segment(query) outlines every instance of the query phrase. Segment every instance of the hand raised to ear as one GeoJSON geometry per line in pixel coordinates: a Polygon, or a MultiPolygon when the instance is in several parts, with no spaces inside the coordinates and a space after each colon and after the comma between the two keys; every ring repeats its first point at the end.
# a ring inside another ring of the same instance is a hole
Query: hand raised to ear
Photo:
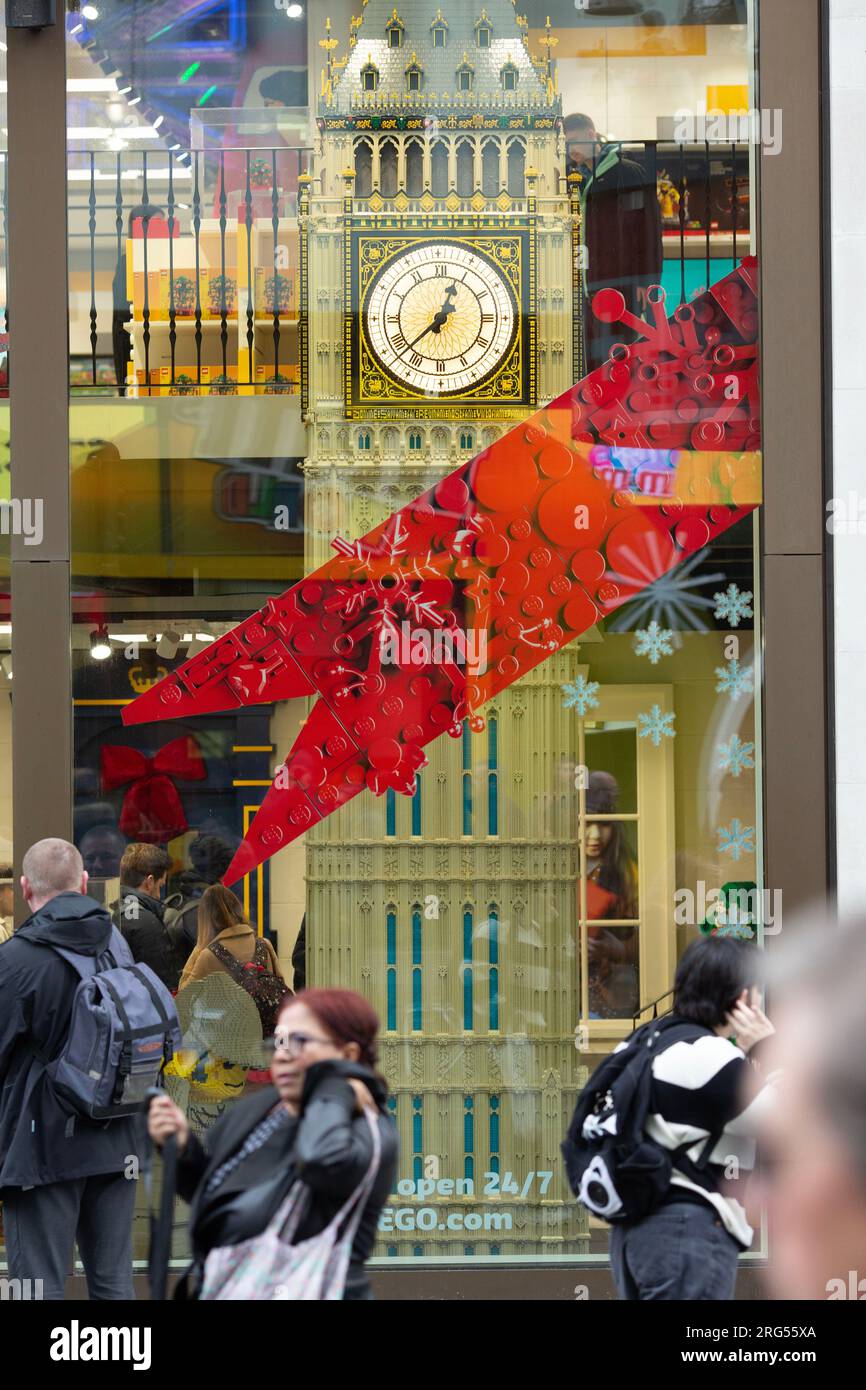
{"type": "Polygon", "coordinates": [[[726,1018],[725,1023],[735,1037],[738,1046],[746,1053],[760,1041],[774,1033],[775,1028],[760,1006],[754,1006],[744,1001],[742,995],[726,1018]]]}

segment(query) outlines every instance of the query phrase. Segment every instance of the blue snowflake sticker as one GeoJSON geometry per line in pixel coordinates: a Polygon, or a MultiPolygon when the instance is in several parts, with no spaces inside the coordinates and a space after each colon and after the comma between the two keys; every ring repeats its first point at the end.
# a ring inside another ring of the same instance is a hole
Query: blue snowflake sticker
{"type": "Polygon", "coordinates": [[[754,768],[754,752],[755,746],[753,742],[744,742],[735,734],[728,743],[719,745],[719,766],[735,777],[739,777],[744,770],[754,768]]]}
{"type": "Polygon", "coordinates": [[[743,826],[738,818],[734,818],[728,827],[717,827],[717,833],[719,838],[718,849],[720,853],[729,854],[736,863],[743,855],[755,853],[755,828],[750,826],[743,826]]]}
{"type": "Polygon", "coordinates": [[[718,693],[726,693],[734,699],[753,690],[753,672],[751,667],[741,668],[738,658],[727,661],[725,666],[715,668],[715,675],[719,678],[715,688],[718,693]]]}
{"type": "Polygon", "coordinates": [[[636,630],[634,650],[638,656],[647,655],[651,664],[656,665],[662,656],[669,656],[673,654],[673,648],[671,642],[674,634],[672,630],[662,628],[654,618],[647,628],[636,630]]]}
{"type": "Polygon", "coordinates": [[[597,691],[600,683],[588,680],[581,674],[574,683],[567,683],[562,686],[565,708],[576,708],[578,713],[582,717],[586,715],[589,710],[598,707],[597,691]]]}
{"type": "Polygon", "coordinates": [[[717,620],[726,620],[732,628],[738,627],[743,619],[754,616],[751,604],[753,595],[751,591],[741,591],[736,584],[730,584],[725,591],[714,593],[715,606],[714,615],[717,620]]]}
{"type": "Polygon", "coordinates": [[[673,725],[675,718],[674,713],[663,714],[659,705],[654,703],[649,714],[643,713],[638,714],[638,738],[649,738],[655,747],[660,746],[663,737],[672,738],[676,737],[673,725]]]}

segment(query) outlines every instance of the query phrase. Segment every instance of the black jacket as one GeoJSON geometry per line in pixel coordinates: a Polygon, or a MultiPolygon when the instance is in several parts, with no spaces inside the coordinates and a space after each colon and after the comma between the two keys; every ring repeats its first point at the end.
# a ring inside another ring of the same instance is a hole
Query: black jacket
{"type": "Polygon", "coordinates": [[[607,146],[600,151],[596,164],[596,173],[583,169],[587,179],[584,207],[584,237],[588,250],[587,282],[591,290],[612,287],[622,290],[631,308],[636,302],[633,292],[637,287],[660,283],[663,262],[662,221],[655,184],[639,164],[623,156],[617,146],[607,146]]]}
{"type": "Polygon", "coordinates": [[[0,946],[0,1188],[37,1186],[94,1175],[124,1171],[137,1150],[133,1117],[100,1124],[81,1117],[58,1099],[45,1073],[45,1062],[59,1054],[67,1034],[73,996],[79,979],[73,968],[51,949],[52,943],[85,955],[100,955],[108,946],[112,925],[108,911],[95,901],[74,891],[57,895],[18,929],[13,938],[0,946]]]}
{"type": "Polygon", "coordinates": [[[209,884],[193,873],[185,872],[177,876],[163,906],[163,919],[170,939],[175,961],[181,973],[197,942],[197,914],[200,901],[209,884]]]}
{"type": "Polygon", "coordinates": [[[116,922],[128,943],[135,961],[150,966],[170,991],[176,991],[181,973],[171,938],[164,924],[164,907],[160,901],[127,885],[121,885],[121,896],[116,909],[116,922]]]}
{"type": "Polygon", "coordinates": [[[345,1296],[351,1300],[371,1297],[363,1266],[375,1242],[379,1216],[395,1181],[398,1155],[398,1135],[385,1107],[386,1089],[383,1082],[365,1066],[341,1060],[315,1063],[306,1074],[300,1117],[290,1119],[269,1151],[275,1171],[271,1180],[259,1184],[260,1197],[246,1183],[243,1164],[226,1180],[226,1186],[245,1194],[247,1226],[225,1242],[216,1210],[226,1195],[222,1186],[205,1196],[207,1182],[218,1167],[236,1153],[252,1130],[276,1104],[279,1095],[272,1086],[233,1105],[207,1134],[203,1143],[193,1134],[178,1162],[178,1191],[191,1205],[189,1226],[195,1260],[194,1284],[210,1248],[253,1236],[263,1231],[298,1176],[312,1191],[312,1203],[298,1230],[298,1241],[321,1232],[364,1177],[373,1155],[367,1120],[355,1110],[355,1097],[347,1078],[363,1079],[380,1107],[381,1163],[353,1244],[345,1296]]]}

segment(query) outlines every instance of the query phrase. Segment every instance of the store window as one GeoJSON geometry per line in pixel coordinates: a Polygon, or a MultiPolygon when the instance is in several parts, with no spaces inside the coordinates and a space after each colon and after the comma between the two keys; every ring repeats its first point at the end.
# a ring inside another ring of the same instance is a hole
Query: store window
{"type": "MultiPolygon", "coordinates": [[[[109,900],[124,845],[145,835],[167,847],[176,892],[201,872],[201,841],[242,860],[235,887],[255,928],[271,939],[289,981],[303,940],[307,983],[359,988],[376,1006],[402,1162],[374,1256],[383,1263],[563,1261],[604,1255],[608,1238],[569,1198],[558,1148],[576,1097],[595,1061],[668,1000],[675,963],[690,939],[715,929],[759,937],[763,909],[759,412],[754,400],[757,329],[754,161],[746,144],[675,130],[670,112],[713,101],[754,105],[754,32],[743,4],[687,45],[661,19],[636,30],[620,16],[561,15],[554,83],[543,6],[530,4],[525,28],[507,0],[472,15],[449,3],[431,28],[431,6],[369,0],[359,24],[321,51],[324,70],[297,99],[308,46],[327,34],[314,6],[311,34],[250,6],[242,62],[236,47],[177,82],[182,28],[149,41],[107,8],[103,38],[119,75],[70,126],[121,129],[94,148],[70,138],[72,413],[75,837],[109,900]],[[208,653],[230,652],[236,627],[327,564],[374,562],[354,546],[374,532],[391,569],[366,623],[393,609],[399,642],[391,669],[369,646],[335,569],[303,586],[304,646],[341,624],[341,691],[309,696],[244,686],[244,701],[184,704],[171,720],[123,724],[124,711],[208,653]],[[268,820],[275,779],[293,746],[331,756],[315,722],[364,699],[352,716],[363,790],[322,773],[324,793],[268,820]],[[405,46],[424,57],[423,123],[394,113],[404,98],[405,46]],[[658,368],[652,347],[670,334],[691,366],[658,368]],[[382,719],[386,746],[361,765],[382,719]],[[429,557],[448,577],[418,579],[429,557]],[[629,204],[602,196],[625,180],[629,204]],[[96,656],[92,634],[107,635],[108,655],[96,656]],[[598,59],[594,25],[610,39],[598,59]]],[[[261,1040],[232,993],[219,1004],[180,992],[186,1046],[169,1083],[200,1132],[260,1082],[261,1040]]],[[[69,33],[70,73],[95,67],[80,34],[69,33]]]]}

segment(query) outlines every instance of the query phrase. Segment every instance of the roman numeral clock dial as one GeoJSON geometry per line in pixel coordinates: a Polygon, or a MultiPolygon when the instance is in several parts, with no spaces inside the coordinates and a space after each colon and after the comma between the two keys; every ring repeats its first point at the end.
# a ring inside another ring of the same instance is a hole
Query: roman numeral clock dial
{"type": "Polygon", "coordinates": [[[424,241],[392,258],[371,283],[364,310],[364,327],[369,348],[383,374],[401,387],[425,396],[472,395],[499,370],[513,347],[520,318],[512,289],[494,262],[465,244],[424,241]]]}

